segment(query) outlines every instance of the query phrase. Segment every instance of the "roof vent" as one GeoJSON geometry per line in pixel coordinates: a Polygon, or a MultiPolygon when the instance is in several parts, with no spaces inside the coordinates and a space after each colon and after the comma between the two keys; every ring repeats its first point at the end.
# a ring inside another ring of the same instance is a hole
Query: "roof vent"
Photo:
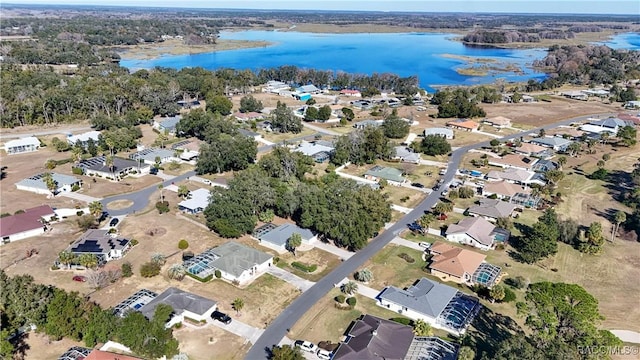
{"type": "Polygon", "coordinates": [[[373,336],[376,336],[377,334],[377,330],[372,330],[372,332],[371,332],[373,336]]]}

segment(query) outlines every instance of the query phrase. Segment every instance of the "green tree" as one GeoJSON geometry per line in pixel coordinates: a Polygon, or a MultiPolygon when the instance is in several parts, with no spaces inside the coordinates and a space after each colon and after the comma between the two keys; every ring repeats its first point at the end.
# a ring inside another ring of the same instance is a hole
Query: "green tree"
{"type": "Polygon", "coordinates": [[[393,109],[392,113],[386,117],[382,125],[383,130],[385,135],[389,138],[396,139],[405,138],[409,134],[410,128],[410,124],[406,121],[400,118],[397,114],[397,109],[393,109]]]}
{"type": "Polygon", "coordinates": [[[512,222],[510,217],[498,217],[496,221],[496,226],[507,230],[511,230],[513,227],[513,222],[512,222]]]}
{"type": "Polygon", "coordinates": [[[305,358],[299,348],[288,345],[274,345],[270,350],[270,360],[304,360],[305,358]]]}
{"type": "Polygon", "coordinates": [[[582,252],[590,254],[596,254],[600,253],[604,244],[604,238],[602,230],[602,225],[598,222],[592,222],[586,232],[585,236],[579,240],[581,240],[578,249],[582,252]]]}
{"type": "Polygon", "coordinates": [[[263,107],[263,106],[262,102],[256,99],[251,95],[247,95],[247,96],[242,97],[240,101],[240,112],[244,113],[251,112],[258,112],[262,111],[263,107]]]}
{"type": "Polygon", "coordinates": [[[302,238],[300,234],[298,233],[294,233],[287,239],[286,244],[286,248],[290,251],[296,256],[296,248],[298,248],[302,243],[302,238]]]}
{"type": "Polygon", "coordinates": [[[175,264],[171,266],[170,266],[167,272],[169,279],[181,280],[185,277],[186,271],[186,270],[182,264],[175,264]]]}
{"type": "Polygon", "coordinates": [[[494,285],[489,291],[490,298],[496,301],[501,302],[505,297],[505,289],[503,286],[499,285],[494,285]]]}
{"type": "Polygon", "coordinates": [[[358,281],[365,283],[368,283],[373,280],[373,276],[372,272],[368,268],[364,268],[364,269],[358,271],[354,274],[354,278],[358,281]]]}
{"type": "Polygon", "coordinates": [[[97,257],[93,254],[80,254],[77,259],[79,264],[84,267],[92,269],[97,267],[98,263],[98,261],[97,257]]]}
{"type": "Polygon", "coordinates": [[[190,192],[188,188],[185,184],[181,184],[183,185],[179,185],[178,188],[177,195],[182,198],[185,199],[190,197],[190,192]]]}
{"type": "Polygon", "coordinates": [[[58,187],[58,183],[54,180],[52,174],[48,172],[47,172],[43,174],[42,179],[48,190],[50,191],[51,195],[55,196],[56,191],[58,187]]]}
{"type": "Polygon", "coordinates": [[[328,105],[323,105],[318,111],[318,120],[323,121],[329,120],[331,116],[332,112],[331,107],[328,105]]]}
{"type": "Polygon", "coordinates": [[[357,292],[358,288],[358,284],[352,281],[348,281],[348,282],[342,285],[341,287],[341,291],[345,294],[350,296],[355,294],[357,292]]]}
{"type": "Polygon", "coordinates": [[[73,264],[76,259],[76,255],[69,251],[66,250],[61,252],[58,255],[58,259],[60,263],[70,268],[71,264],[73,264]]]}
{"type": "Polygon", "coordinates": [[[181,250],[186,250],[189,246],[188,240],[182,239],[178,242],[178,248],[181,250]]]}
{"type": "MultiPolygon", "coordinates": [[[[192,136],[202,140],[205,136],[206,132],[209,128],[215,116],[201,109],[195,109],[182,116],[182,117],[176,126],[176,134],[187,137],[192,136]]],[[[221,122],[221,119],[217,120],[221,122]]]]}
{"type": "Polygon", "coordinates": [[[314,121],[319,120],[319,111],[316,107],[312,106],[308,106],[310,107],[307,107],[305,112],[304,115],[304,120],[307,121],[314,121]]]}
{"type": "Polygon", "coordinates": [[[140,275],[145,278],[148,278],[156,276],[160,273],[161,267],[158,263],[151,261],[143,264],[140,268],[140,275]]]}
{"type": "Polygon", "coordinates": [[[565,164],[566,166],[567,160],[566,156],[559,156],[557,160],[557,162],[560,166],[561,168],[564,167],[565,164]]]}
{"type": "Polygon", "coordinates": [[[637,131],[635,127],[631,126],[624,126],[618,130],[617,136],[620,140],[622,144],[628,147],[631,147],[635,145],[637,141],[636,138],[637,131]]]}
{"type": "Polygon", "coordinates": [[[342,113],[344,118],[348,121],[352,121],[355,117],[355,115],[352,109],[345,107],[344,106],[341,110],[342,113]]]}
{"type": "Polygon", "coordinates": [[[458,360],[474,360],[475,358],[475,353],[473,349],[471,347],[467,346],[462,346],[459,351],[458,354],[458,360]]]}
{"type": "Polygon", "coordinates": [[[165,264],[166,262],[166,256],[160,253],[154,253],[151,257],[151,261],[161,266],[165,264]]]}
{"type": "Polygon", "coordinates": [[[419,319],[414,322],[413,327],[413,331],[416,337],[417,336],[422,337],[426,337],[433,336],[433,330],[431,326],[423,320],[419,319]]]}
{"type": "Polygon", "coordinates": [[[620,210],[619,210],[615,213],[614,218],[614,225],[612,232],[612,242],[614,241],[620,225],[621,224],[627,221],[627,217],[625,212],[620,210]]]}
{"type": "Polygon", "coordinates": [[[97,221],[96,219],[93,215],[87,214],[79,217],[76,222],[81,230],[84,231],[91,229],[97,228],[97,221]]]}
{"type": "Polygon", "coordinates": [[[11,359],[15,351],[14,345],[8,340],[11,334],[10,329],[3,328],[0,332],[0,357],[4,359],[11,359]]]}
{"type": "Polygon", "coordinates": [[[420,143],[413,142],[412,147],[417,151],[422,152],[426,154],[431,156],[448,154],[451,150],[451,146],[444,137],[437,135],[428,135],[423,138],[420,143]]]}
{"type": "Polygon", "coordinates": [[[558,170],[548,170],[545,174],[545,178],[551,182],[554,187],[556,186],[559,181],[563,179],[565,174],[562,171],[558,170]]]}
{"type": "Polygon", "coordinates": [[[218,113],[224,116],[229,115],[234,104],[226,97],[221,95],[217,95],[210,98],[207,98],[206,103],[206,107],[207,111],[214,113],[218,113]]]}
{"type": "Polygon", "coordinates": [[[558,240],[562,242],[570,245],[574,244],[578,233],[579,227],[578,223],[571,219],[566,220],[558,221],[558,225],[559,235],[558,240]]]}
{"type": "Polygon", "coordinates": [[[124,262],[121,266],[121,270],[123,278],[124,277],[131,277],[133,274],[132,267],[130,263],[128,262],[124,262]]]}
{"type": "Polygon", "coordinates": [[[237,312],[238,316],[243,308],[244,308],[245,304],[243,299],[241,298],[235,298],[232,303],[232,305],[233,309],[237,312]]]}
{"type": "Polygon", "coordinates": [[[284,103],[278,101],[276,108],[272,113],[271,117],[272,127],[281,133],[300,133],[303,127],[300,118],[294,115],[293,111],[284,103]]]}
{"type": "Polygon", "coordinates": [[[453,211],[453,204],[449,202],[438,202],[433,209],[433,211],[437,214],[443,215],[449,212],[453,211]]]}
{"type": "Polygon", "coordinates": [[[464,187],[460,187],[458,191],[458,196],[462,199],[473,198],[475,194],[475,193],[474,189],[468,186],[462,186],[464,187]]]}
{"type": "Polygon", "coordinates": [[[557,253],[557,246],[558,232],[548,225],[538,220],[528,232],[525,232],[525,238],[518,247],[519,254],[522,260],[526,263],[534,263],[554,254],[557,253]]]}
{"type": "Polygon", "coordinates": [[[492,139],[490,142],[490,146],[495,147],[496,147],[500,145],[500,141],[496,139],[492,139]]]}
{"type": "Polygon", "coordinates": [[[390,159],[393,150],[388,138],[384,134],[383,129],[369,126],[364,128],[353,131],[346,135],[339,137],[335,144],[335,153],[331,160],[335,165],[341,165],[349,161],[357,165],[370,164],[379,159],[390,159]]]}
{"type": "Polygon", "coordinates": [[[88,206],[90,214],[97,218],[99,218],[102,214],[103,210],[103,206],[101,202],[97,201],[92,201],[88,206]]]}
{"type": "Polygon", "coordinates": [[[417,221],[418,225],[420,225],[427,232],[430,226],[436,219],[434,215],[430,213],[424,213],[417,221]]]}

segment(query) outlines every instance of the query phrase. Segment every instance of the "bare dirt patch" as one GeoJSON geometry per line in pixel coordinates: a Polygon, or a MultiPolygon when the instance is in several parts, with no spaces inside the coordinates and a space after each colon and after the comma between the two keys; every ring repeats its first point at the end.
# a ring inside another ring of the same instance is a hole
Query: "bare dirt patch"
{"type": "Polygon", "coordinates": [[[118,210],[125,209],[133,205],[133,201],[129,200],[126,200],[122,199],[124,200],[119,200],[113,201],[107,204],[107,209],[112,210],[118,210]]]}
{"type": "Polygon", "coordinates": [[[81,176],[84,183],[83,188],[78,192],[80,193],[95,197],[102,198],[137,191],[161,182],[161,178],[153,175],[146,175],[138,178],[128,177],[118,182],[110,181],[105,179],[87,176],[81,176]]]}
{"type": "Polygon", "coordinates": [[[56,359],[70,348],[74,346],[83,346],[85,344],[65,338],[59,341],[51,341],[47,335],[31,332],[26,335],[25,342],[27,346],[25,359],[34,360],[45,360],[56,359]]]}
{"type": "Polygon", "coordinates": [[[189,355],[189,359],[198,360],[220,359],[229,360],[242,359],[249,348],[250,344],[246,344],[244,339],[231,333],[210,324],[207,328],[197,329],[186,326],[173,331],[174,337],[180,342],[180,351],[189,355]]]}

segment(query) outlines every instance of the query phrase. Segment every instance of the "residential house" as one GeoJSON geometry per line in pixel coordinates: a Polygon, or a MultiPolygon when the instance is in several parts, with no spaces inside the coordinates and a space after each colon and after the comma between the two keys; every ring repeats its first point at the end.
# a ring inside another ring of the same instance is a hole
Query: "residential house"
{"type": "Polygon", "coordinates": [[[353,97],[361,97],[361,92],[358,90],[344,89],[340,91],[340,95],[343,95],[353,97]]]}
{"type": "Polygon", "coordinates": [[[362,120],[364,121],[360,121],[353,124],[353,127],[357,129],[363,129],[368,126],[377,127],[381,126],[383,124],[383,120],[362,120]]]}
{"type": "Polygon", "coordinates": [[[565,138],[571,139],[572,140],[576,140],[580,138],[585,132],[578,129],[578,128],[571,126],[560,126],[553,129],[549,129],[546,133],[548,135],[555,136],[559,136],[565,138]]]}
{"type": "Polygon", "coordinates": [[[181,108],[185,110],[196,109],[200,108],[204,105],[198,100],[179,100],[181,101],[177,101],[177,105],[181,107],[181,108]]]}
{"type": "Polygon", "coordinates": [[[426,128],[424,131],[424,135],[425,137],[429,135],[437,135],[445,138],[446,139],[450,140],[454,138],[454,134],[453,129],[436,127],[437,128],[426,128]]]}
{"type": "Polygon", "coordinates": [[[322,92],[321,90],[314,85],[312,84],[308,85],[304,85],[297,88],[296,87],[296,92],[300,93],[300,94],[304,93],[313,94],[318,94],[322,92]]]}
{"type": "Polygon", "coordinates": [[[546,147],[536,144],[523,142],[519,147],[513,148],[514,152],[521,155],[537,157],[538,158],[548,158],[554,155],[552,151],[546,147]]]}
{"type": "Polygon", "coordinates": [[[473,131],[477,131],[479,127],[478,123],[472,120],[459,119],[457,120],[451,121],[446,123],[446,126],[451,127],[451,128],[461,130],[473,132],[473,131]]]}
{"type": "Polygon", "coordinates": [[[101,131],[91,131],[76,135],[69,134],[67,137],[67,142],[72,146],[79,144],[84,148],[86,148],[88,144],[89,140],[91,140],[97,145],[101,131]]]}
{"type": "Polygon", "coordinates": [[[269,132],[273,132],[273,130],[272,123],[269,121],[261,121],[256,124],[258,129],[265,130],[263,131],[269,132]]]}
{"type": "Polygon", "coordinates": [[[518,193],[528,193],[531,191],[520,185],[504,180],[496,181],[486,182],[482,190],[482,195],[486,197],[496,195],[498,199],[502,199],[509,198],[513,196],[518,193]]]}
{"type": "Polygon", "coordinates": [[[145,289],[141,289],[135,293],[119,303],[113,307],[113,314],[119,317],[125,317],[129,312],[138,310],[158,296],[158,294],[152,291],[145,289]]]}
{"type": "Polygon", "coordinates": [[[531,103],[536,102],[536,99],[532,96],[524,94],[522,96],[522,102],[527,103],[531,103]]]}
{"type": "Polygon", "coordinates": [[[134,357],[132,356],[98,350],[94,348],[88,356],[84,357],[84,360],[143,360],[142,358],[134,357]]]}
{"type": "Polygon", "coordinates": [[[610,92],[608,90],[600,89],[588,89],[586,90],[582,90],[582,92],[588,96],[592,96],[602,98],[606,98],[610,96],[610,92]]]}
{"type": "Polygon", "coordinates": [[[503,201],[496,199],[481,199],[480,204],[469,207],[467,211],[470,215],[483,217],[487,220],[491,221],[495,221],[499,218],[506,218],[511,217],[516,207],[516,205],[503,201]]]}
{"type": "Polygon", "coordinates": [[[184,200],[178,204],[179,210],[192,214],[203,212],[205,208],[209,205],[210,191],[206,189],[201,188],[190,192],[188,197],[184,200]]]}
{"type": "Polygon", "coordinates": [[[267,82],[266,86],[264,87],[262,91],[265,92],[273,93],[277,94],[284,90],[288,90],[291,89],[289,85],[283,82],[271,80],[267,82]]]}
{"type": "Polygon", "coordinates": [[[257,141],[262,138],[262,135],[256,132],[244,129],[238,129],[238,132],[246,137],[254,140],[257,141]]]}
{"type": "Polygon", "coordinates": [[[44,234],[47,227],[43,221],[49,221],[56,216],[52,208],[48,205],[42,205],[37,207],[27,209],[22,213],[18,213],[13,215],[0,218],[0,232],[1,244],[5,244],[11,242],[27,238],[44,234]]]}
{"type": "Polygon", "coordinates": [[[59,358],[58,356],[58,360],[84,360],[93,350],[93,349],[76,346],[74,346],[65,351],[59,358]]]}
{"type": "Polygon", "coordinates": [[[232,241],[217,247],[211,248],[189,260],[185,261],[183,265],[188,273],[202,279],[213,276],[216,270],[220,271],[222,279],[232,282],[236,282],[241,285],[249,283],[262,274],[273,264],[273,257],[268,254],[232,241]]]}
{"type": "Polygon", "coordinates": [[[153,319],[156,307],[160,304],[165,304],[171,306],[174,312],[174,315],[165,326],[168,328],[178,323],[183,322],[186,318],[197,321],[206,321],[210,319],[211,315],[217,308],[217,302],[195,294],[184,291],[174,287],[171,287],[166,290],[154,298],[148,303],[138,310],[148,319],[153,319]]]}
{"type": "Polygon", "coordinates": [[[109,261],[122,258],[131,247],[130,239],[120,238],[115,234],[109,233],[109,230],[99,229],[89,229],[81,237],[69,246],[68,251],[78,256],[85,254],[91,254],[96,256],[99,264],[103,264],[109,261]]]}
{"type": "Polygon", "coordinates": [[[82,169],[84,175],[103,177],[110,180],[119,181],[130,174],[147,174],[150,170],[150,165],[146,164],[141,161],[137,161],[115,157],[113,159],[113,166],[107,166],[106,160],[106,156],[99,156],[97,157],[81,160],[76,167],[82,169]]]}
{"type": "Polygon", "coordinates": [[[378,182],[383,179],[387,181],[389,185],[400,186],[407,181],[402,175],[402,171],[398,169],[389,167],[384,167],[376,165],[367,171],[364,175],[365,179],[372,180],[378,182]]]}
{"type": "Polygon", "coordinates": [[[576,100],[587,101],[588,99],[588,95],[581,91],[569,91],[561,93],[561,95],[567,98],[576,100]]]}
{"type": "Polygon", "coordinates": [[[556,170],[559,168],[558,164],[550,160],[539,160],[534,164],[533,169],[536,172],[543,173],[552,170],[556,170]]]}
{"type": "Polygon", "coordinates": [[[176,151],[170,149],[156,148],[149,148],[134,153],[128,156],[130,159],[135,161],[136,163],[139,162],[150,165],[155,165],[158,161],[161,164],[173,161],[181,161],[176,155],[176,151]]]}
{"type": "Polygon", "coordinates": [[[355,107],[357,107],[363,110],[367,110],[372,109],[374,105],[371,101],[367,100],[357,100],[350,103],[355,107]]]}
{"type": "MultiPolygon", "coordinates": [[[[600,131],[589,131],[594,132],[600,133],[604,131],[607,131],[614,135],[617,134],[620,129],[626,126],[636,126],[632,121],[628,121],[617,118],[611,117],[613,118],[609,118],[600,120],[594,120],[590,121],[588,125],[601,128],[600,131]]],[[[583,125],[585,128],[587,125],[583,125]]]]}
{"type": "Polygon", "coordinates": [[[153,128],[161,132],[167,132],[174,135],[176,134],[176,127],[179,122],[181,118],[181,115],[177,115],[172,117],[162,118],[158,120],[154,120],[153,128]]]}
{"type": "Polygon", "coordinates": [[[294,234],[300,234],[303,243],[307,244],[315,242],[317,239],[317,235],[315,235],[308,229],[301,228],[295,224],[288,223],[278,226],[272,223],[268,223],[261,226],[253,232],[253,237],[259,240],[261,244],[277,251],[280,253],[286,252],[286,244],[289,238],[294,234]]]}
{"type": "Polygon", "coordinates": [[[405,146],[395,146],[394,149],[395,156],[392,159],[401,161],[402,162],[418,164],[420,163],[421,158],[420,154],[413,151],[412,149],[405,146]]]}
{"type": "MultiPolygon", "coordinates": [[[[627,113],[619,113],[618,112],[617,117],[618,118],[625,121],[630,125],[633,124],[633,126],[640,126],[640,113],[633,114],[627,113]]],[[[640,101],[637,102],[640,103],[640,101]]]]}
{"type": "Polygon", "coordinates": [[[200,155],[200,149],[201,141],[196,139],[194,140],[187,140],[181,141],[172,145],[171,149],[177,152],[179,158],[186,161],[190,161],[195,159],[200,155]]]}
{"type": "Polygon", "coordinates": [[[17,189],[45,195],[56,194],[63,192],[71,192],[74,186],[80,187],[82,183],[82,180],[70,175],[55,173],[49,173],[55,184],[55,189],[50,190],[44,180],[45,173],[41,173],[20,181],[15,184],[17,189]]]}
{"type": "Polygon", "coordinates": [[[311,142],[304,141],[292,150],[294,152],[299,152],[305,155],[312,157],[316,163],[322,163],[329,160],[331,156],[335,151],[335,147],[329,142],[323,142],[321,143],[317,141],[311,142]]]}
{"type": "Polygon", "coordinates": [[[498,128],[503,128],[512,126],[511,125],[511,119],[501,116],[495,116],[497,117],[488,118],[484,119],[484,122],[498,128]]]}
{"type": "Polygon", "coordinates": [[[497,171],[495,170],[489,171],[486,177],[488,180],[495,181],[505,180],[512,183],[530,186],[533,184],[544,186],[546,183],[544,176],[539,173],[512,168],[508,168],[503,171],[497,171]]]}
{"type": "Polygon", "coordinates": [[[354,321],[349,328],[345,339],[334,352],[332,358],[334,360],[369,360],[392,359],[417,360],[456,360],[458,347],[453,344],[435,337],[420,337],[414,336],[413,327],[363,313],[360,318],[354,321]]]}
{"type": "Polygon", "coordinates": [[[244,122],[248,121],[252,121],[262,119],[264,118],[264,115],[260,113],[256,112],[248,112],[244,113],[240,112],[237,112],[232,115],[236,118],[236,119],[244,122]]]}
{"type": "Polygon", "coordinates": [[[446,236],[447,240],[476,247],[482,250],[489,250],[493,248],[496,241],[506,241],[504,234],[503,229],[497,228],[483,217],[467,217],[455,224],[449,225],[446,231],[446,236]]]}
{"type": "Polygon", "coordinates": [[[454,288],[446,285],[435,282],[426,278],[422,278],[405,290],[392,286],[387,287],[378,295],[379,305],[401,314],[414,320],[421,319],[433,327],[444,330],[456,335],[464,334],[466,329],[477,313],[480,307],[477,299],[463,294],[454,288]]]}
{"type": "Polygon", "coordinates": [[[38,138],[32,136],[30,137],[26,137],[14,140],[7,141],[4,145],[5,152],[9,155],[31,152],[37,151],[40,146],[40,142],[38,138]]]}
{"type": "Polygon", "coordinates": [[[488,157],[488,165],[498,166],[504,168],[514,168],[529,171],[538,160],[537,158],[531,158],[526,156],[513,154],[508,154],[500,158],[488,157]]]}
{"type": "Polygon", "coordinates": [[[627,101],[626,103],[625,101],[624,108],[627,109],[640,109],[640,101],[627,101]]]}
{"type": "Polygon", "coordinates": [[[444,281],[451,281],[457,283],[470,285],[479,284],[490,288],[500,280],[501,268],[497,266],[484,262],[486,256],[470,250],[448,244],[444,242],[437,241],[427,250],[431,256],[428,267],[432,275],[436,276],[444,281]]]}
{"type": "Polygon", "coordinates": [[[556,151],[565,151],[573,141],[562,137],[539,137],[531,140],[530,143],[535,144],[549,148],[551,148],[556,151]]]}

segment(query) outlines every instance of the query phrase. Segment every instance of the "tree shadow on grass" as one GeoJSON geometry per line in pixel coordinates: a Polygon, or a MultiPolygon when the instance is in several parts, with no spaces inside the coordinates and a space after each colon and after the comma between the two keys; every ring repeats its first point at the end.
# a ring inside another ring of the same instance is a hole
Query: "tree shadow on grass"
{"type": "Polygon", "coordinates": [[[522,333],[522,329],[514,320],[507,316],[493,312],[490,308],[483,307],[472,323],[470,328],[463,340],[462,345],[471,347],[476,350],[476,358],[481,358],[483,353],[486,358],[493,358],[494,353],[499,344],[516,333],[522,333]]]}
{"type": "Polygon", "coordinates": [[[13,359],[25,359],[27,351],[30,350],[30,346],[26,342],[27,337],[28,339],[29,333],[24,333],[17,336],[10,340],[10,341],[14,347],[14,355],[13,359]]]}
{"type": "Polygon", "coordinates": [[[515,251],[510,250],[506,252],[511,258],[518,262],[524,263],[525,262],[522,257],[520,252],[524,245],[526,240],[524,236],[532,231],[532,227],[522,223],[514,222],[513,224],[515,228],[519,231],[521,235],[517,236],[511,235],[509,239],[509,245],[515,249],[515,251]]]}

